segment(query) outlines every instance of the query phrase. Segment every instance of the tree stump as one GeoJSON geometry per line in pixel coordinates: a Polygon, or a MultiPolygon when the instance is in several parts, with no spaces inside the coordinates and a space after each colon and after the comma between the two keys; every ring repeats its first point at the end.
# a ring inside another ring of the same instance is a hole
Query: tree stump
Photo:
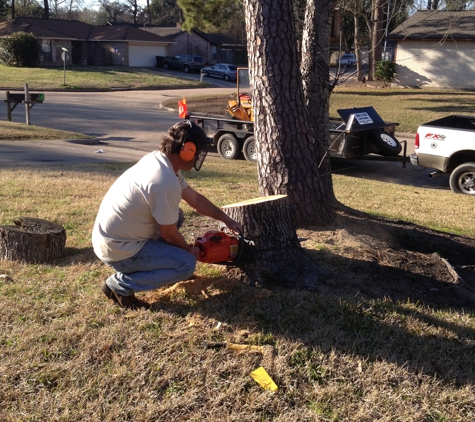
{"type": "Polygon", "coordinates": [[[274,195],[272,196],[261,197],[222,207],[223,211],[232,218],[242,224],[244,237],[253,243],[253,245],[246,244],[246,249],[242,261],[237,264],[245,281],[252,285],[279,284],[289,287],[298,288],[314,289],[319,279],[321,272],[308,254],[300,245],[292,220],[287,195],[274,195]]]}
{"type": "Polygon", "coordinates": [[[30,263],[41,263],[50,262],[61,257],[63,253],[66,241],[66,233],[63,227],[52,222],[36,218],[26,217],[22,217],[14,221],[15,226],[0,226],[0,259],[25,262],[30,263]]]}

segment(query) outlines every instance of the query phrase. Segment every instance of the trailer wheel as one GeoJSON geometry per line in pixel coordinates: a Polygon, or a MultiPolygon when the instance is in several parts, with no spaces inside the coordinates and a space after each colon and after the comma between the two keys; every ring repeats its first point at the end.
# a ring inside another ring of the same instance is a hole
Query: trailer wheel
{"type": "Polygon", "coordinates": [[[249,136],[245,141],[243,147],[243,154],[246,160],[249,161],[253,162],[257,162],[257,150],[256,146],[255,137],[253,136],[249,136]]]}
{"type": "Polygon", "coordinates": [[[217,143],[217,149],[220,156],[225,159],[237,159],[240,151],[238,142],[232,134],[227,133],[222,135],[219,139],[217,143]]]}
{"type": "Polygon", "coordinates": [[[374,134],[373,139],[374,143],[380,151],[381,151],[382,155],[389,156],[396,156],[402,151],[402,147],[398,140],[390,133],[383,130],[377,130],[374,134]]]}
{"type": "Polygon", "coordinates": [[[451,189],[454,193],[458,193],[470,195],[475,195],[475,162],[468,162],[470,163],[465,163],[456,167],[450,176],[449,183],[451,189]]]}

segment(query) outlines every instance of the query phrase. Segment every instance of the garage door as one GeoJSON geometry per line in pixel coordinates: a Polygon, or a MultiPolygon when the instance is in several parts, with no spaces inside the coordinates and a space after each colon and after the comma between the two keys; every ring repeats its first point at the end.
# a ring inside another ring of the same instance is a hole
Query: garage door
{"type": "Polygon", "coordinates": [[[164,46],[137,45],[129,44],[129,66],[138,67],[156,67],[156,56],[165,56],[166,51],[166,47],[164,46]]]}

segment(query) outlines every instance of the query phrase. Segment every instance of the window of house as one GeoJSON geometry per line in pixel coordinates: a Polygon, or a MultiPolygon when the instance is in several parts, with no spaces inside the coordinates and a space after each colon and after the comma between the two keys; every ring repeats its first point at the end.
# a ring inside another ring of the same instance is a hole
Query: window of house
{"type": "Polygon", "coordinates": [[[42,40],[42,51],[43,61],[52,61],[52,51],[51,40],[42,40]]]}

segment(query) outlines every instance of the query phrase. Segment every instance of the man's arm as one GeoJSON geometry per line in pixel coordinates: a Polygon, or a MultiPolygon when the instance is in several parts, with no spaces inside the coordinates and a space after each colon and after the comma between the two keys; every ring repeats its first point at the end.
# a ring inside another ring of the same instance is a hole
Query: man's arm
{"type": "Polygon", "coordinates": [[[205,216],[221,221],[226,224],[227,227],[237,233],[242,231],[242,227],[240,223],[237,222],[232,219],[220,209],[216,206],[204,196],[188,186],[182,192],[182,197],[185,202],[189,205],[198,213],[205,216]]]}
{"type": "Polygon", "coordinates": [[[178,247],[192,253],[198,260],[199,256],[199,248],[193,246],[188,244],[183,236],[177,227],[177,223],[169,225],[159,225],[160,235],[163,239],[167,243],[178,247]]]}

